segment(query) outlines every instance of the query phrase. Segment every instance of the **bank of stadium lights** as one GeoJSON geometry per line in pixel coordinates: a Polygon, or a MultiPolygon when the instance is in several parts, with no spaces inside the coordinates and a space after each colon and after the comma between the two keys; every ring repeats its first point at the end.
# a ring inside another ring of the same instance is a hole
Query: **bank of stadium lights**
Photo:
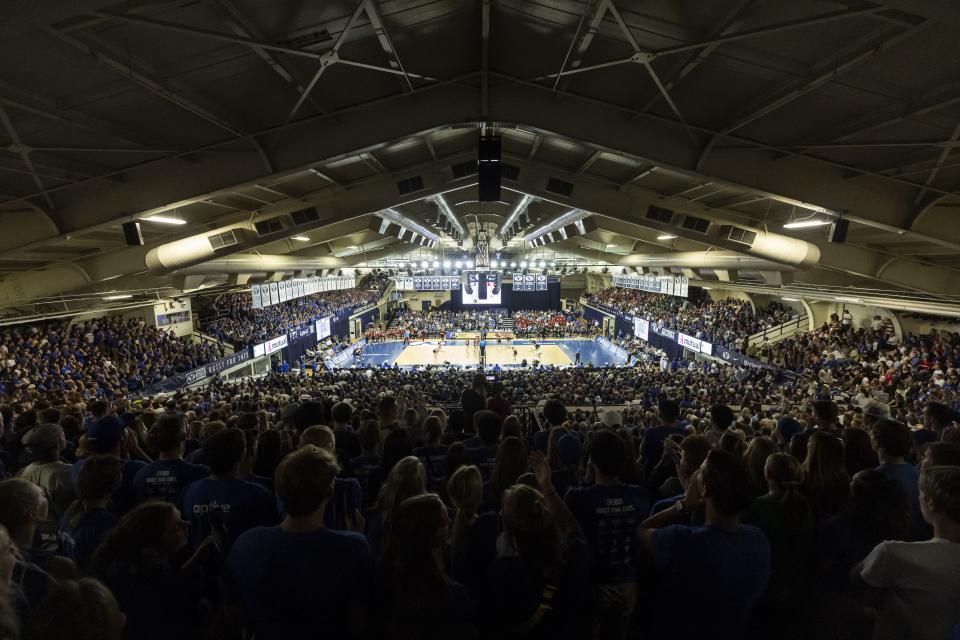
{"type": "Polygon", "coordinates": [[[435,269],[439,267],[440,265],[439,261],[434,260],[432,263],[432,267],[435,269]]]}
{"type": "MultiPolygon", "coordinates": [[[[443,262],[443,266],[446,270],[447,269],[451,268],[451,262],[449,261],[445,261],[443,262]]],[[[435,265],[437,264],[435,263],[434,263],[435,265]]]]}
{"type": "Polygon", "coordinates": [[[511,262],[509,266],[510,266],[511,269],[516,268],[517,264],[515,262],[511,262]]]}
{"type": "Polygon", "coordinates": [[[526,268],[528,265],[529,264],[525,261],[521,261],[520,264],[520,268],[526,268]]]}
{"type": "Polygon", "coordinates": [[[462,265],[462,262],[458,260],[454,262],[454,266],[456,269],[460,269],[462,265]]]}
{"type": "Polygon", "coordinates": [[[474,266],[474,262],[469,260],[465,263],[465,267],[468,269],[472,269],[474,266]]]}
{"type": "Polygon", "coordinates": [[[424,269],[428,268],[429,265],[427,261],[422,261],[420,266],[424,269]]]}

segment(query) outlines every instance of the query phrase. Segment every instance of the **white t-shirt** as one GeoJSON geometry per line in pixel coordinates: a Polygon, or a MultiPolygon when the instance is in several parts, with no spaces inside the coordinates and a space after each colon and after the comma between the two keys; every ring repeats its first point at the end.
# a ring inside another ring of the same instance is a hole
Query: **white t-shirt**
{"type": "Polygon", "coordinates": [[[906,542],[886,541],[877,545],[864,561],[861,576],[869,585],[887,590],[883,607],[879,612],[874,631],[874,640],[945,640],[951,637],[951,631],[960,621],[960,545],[940,538],[922,542],[906,542]]]}

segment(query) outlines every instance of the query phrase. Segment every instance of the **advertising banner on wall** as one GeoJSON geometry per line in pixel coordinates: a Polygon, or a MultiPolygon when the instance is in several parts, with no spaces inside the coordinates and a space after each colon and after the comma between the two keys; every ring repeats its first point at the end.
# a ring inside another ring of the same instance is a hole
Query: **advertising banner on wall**
{"type": "Polygon", "coordinates": [[[701,341],[694,337],[678,332],[677,337],[677,342],[686,348],[699,353],[701,350],[701,341]]]}
{"type": "Polygon", "coordinates": [[[649,341],[649,322],[645,319],[638,317],[634,317],[633,321],[634,327],[634,336],[645,341],[649,341]]]}

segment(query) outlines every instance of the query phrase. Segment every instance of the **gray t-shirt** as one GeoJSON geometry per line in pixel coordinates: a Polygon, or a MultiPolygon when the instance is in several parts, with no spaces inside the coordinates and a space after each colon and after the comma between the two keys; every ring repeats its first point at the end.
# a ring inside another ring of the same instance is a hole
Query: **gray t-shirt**
{"type": "Polygon", "coordinates": [[[861,576],[868,584],[887,591],[883,607],[879,612],[874,633],[874,640],[945,640],[951,637],[951,631],[960,620],[960,544],[939,538],[921,542],[907,542],[887,541],[877,545],[864,561],[861,576]]]}

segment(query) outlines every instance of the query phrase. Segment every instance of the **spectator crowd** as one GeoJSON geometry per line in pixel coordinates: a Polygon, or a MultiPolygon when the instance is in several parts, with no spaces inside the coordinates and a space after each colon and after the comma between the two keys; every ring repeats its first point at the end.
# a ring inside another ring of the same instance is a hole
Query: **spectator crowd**
{"type": "Polygon", "coordinates": [[[749,336],[787,321],[796,315],[789,309],[777,303],[771,303],[767,308],[754,310],[748,301],[732,299],[714,301],[700,288],[690,288],[690,298],[684,298],[623,288],[610,288],[588,295],[587,299],[628,315],[642,317],[654,325],[681,332],[720,346],[731,348],[745,348],[744,344],[749,336]]]}
{"type": "Polygon", "coordinates": [[[960,617],[960,441],[953,390],[927,382],[920,405],[900,406],[869,397],[854,405],[798,394],[770,404],[785,387],[767,371],[674,369],[643,362],[635,369],[577,369],[504,372],[493,381],[472,372],[345,370],[304,377],[276,375],[162,397],[107,401],[39,391],[0,407],[5,428],[0,453],[8,479],[0,481],[0,638],[55,638],[162,638],[458,637],[587,638],[949,638],[960,617]]]}
{"type": "Polygon", "coordinates": [[[346,314],[379,300],[389,282],[389,277],[383,272],[365,275],[356,288],[324,292],[260,308],[252,308],[250,293],[239,292],[220,295],[208,306],[204,308],[201,320],[201,330],[222,342],[229,343],[238,349],[261,343],[301,327],[312,325],[317,318],[346,314]]]}
{"type": "Polygon", "coordinates": [[[167,377],[190,370],[224,355],[222,349],[208,343],[197,343],[178,338],[171,332],[149,326],[141,319],[98,318],[74,323],[59,321],[10,327],[0,331],[0,393],[13,398],[25,393],[56,394],[77,394],[84,399],[99,397],[116,398],[139,392],[167,377]]]}
{"type": "MultiPolygon", "coordinates": [[[[216,354],[129,321],[99,320],[67,330],[54,325],[10,330],[3,338],[4,375],[0,397],[0,639],[306,638],[327,637],[598,639],[772,638],[953,640],[960,631],[960,379],[960,334],[941,331],[892,339],[878,325],[859,329],[840,316],[816,330],[757,348],[752,355],[777,366],[776,370],[669,359],[633,337],[619,339],[637,358],[632,367],[511,370],[488,375],[462,370],[347,369],[214,383],[201,390],[129,398],[131,377],[138,385],[216,354]]],[[[706,338],[749,331],[733,306],[712,306],[696,318],[671,303],[650,321],[697,323],[706,338]]],[[[521,312],[531,325],[549,326],[553,313],[521,312]]],[[[634,310],[641,297],[599,300],[634,310]]],[[[475,314],[476,324],[500,319],[475,314]]]]}

